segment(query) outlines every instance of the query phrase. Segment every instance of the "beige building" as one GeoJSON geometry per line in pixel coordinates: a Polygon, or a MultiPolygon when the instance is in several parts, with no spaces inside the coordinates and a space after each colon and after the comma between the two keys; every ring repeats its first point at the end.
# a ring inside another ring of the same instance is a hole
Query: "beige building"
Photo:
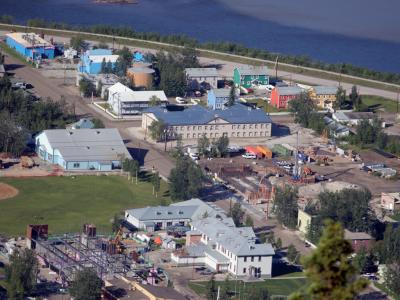
{"type": "Polygon", "coordinates": [[[309,227],[312,221],[313,216],[300,209],[298,211],[298,224],[297,226],[299,231],[303,234],[307,234],[308,227],[309,227]]]}
{"type": "Polygon", "coordinates": [[[146,132],[153,121],[161,121],[168,125],[167,133],[170,139],[180,135],[183,140],[196,139],[204,135],[211,139],[227,136],[231,139],[238,138],[263,138],[271,136],[271,119],[261,110],[255,110],[247,107],[241,104],[237,104],[226,109],[217,111],[205,108],[199,105],[195,105],[178,111],[171,111],[161,107],[152,107],[142,114],[142,127],[146,132]]]}
{"type": "Polygon", "coordinates": [[[333,86],[314,86],[309,89],[309,94],[310,98],[314,101],[319,108],[333,108],[334,105],[336,101],[336,95],[338,88],[333,86]]]}
{"type": "Polygon", "coordinates": [[[396,211],[400,210],[400,194],[399,192],[395,193],[383,193],[382,191],[381,196],[381,205],[383,209],[392,211],[396,211]]]}

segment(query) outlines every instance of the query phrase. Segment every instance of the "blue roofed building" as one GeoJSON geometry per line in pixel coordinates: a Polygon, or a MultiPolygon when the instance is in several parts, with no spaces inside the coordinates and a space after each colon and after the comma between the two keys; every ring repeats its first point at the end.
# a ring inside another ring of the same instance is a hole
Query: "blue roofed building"
{"type": "Polygon", "coordinates": [[[215,110],[221,109],[225,108],[225,104],[229,101],[230,92],[230,89],[212,89],[208,92],[207,97],[207,106],[215,110]]]}
{"type": "Polygon", "coordinates": [[[28,33],[15,32],[6,34],[6,44],[20,54],[32,60],[43,59],[41,58],[53,59],[55,56],[55,46],[41,37],[35,33],[28,33]]]}
{"type": "Polygon", "coordinates": [[[153,107],[145,110],[142,116],[142,128],[145,132],[147,137],[149,128],[153,121],[161,121],[167,124],[168,138],[172,139],[180,136],[184,140],[196,139],[204,135],[211,139],[227,136],[231,139],[262,138],[270,137],[272,122],[269,116],[262,110],[252,108],[239,103],[222,110],[215,110],[197,105],[192,106],[182,109],[171,109],[171,107],[161,108],[163,107],[153,107]]]}
{"type": "Polygon", "coordinates": [[[117,129],[114,128],[110,129],[81,129],[77,130],[69,129],[61,129],[45,130],[35,137],[36,152],[40,158],[49,163],[61,166],[64,170],[73,171],[110,171],[121,167],[120,163],[121,157],[130,158],[131,157],[117,129]]]}
{"type": "Polygon", "coordinates": [[[103,61],[106,63],[111,63],[113,69],[117,60],[119,56],[117,55],[113,55],[111,50],[107,49],[96,49],[92,50],[87,50],[81,57],[80,62],[78,66],[78,71],[82,73],[93,74],[101,74],[101,68],[103,61]]]}

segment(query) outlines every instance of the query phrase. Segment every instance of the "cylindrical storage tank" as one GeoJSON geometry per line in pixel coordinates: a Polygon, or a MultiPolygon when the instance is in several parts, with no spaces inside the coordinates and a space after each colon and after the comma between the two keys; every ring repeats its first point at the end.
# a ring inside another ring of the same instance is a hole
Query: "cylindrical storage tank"
{"type": "Polygon", "coordinates": [[[152,67],[152,63],[142,62],[134,62],[132,65],[133,68],[150,68],[152,67]]]}
{"type": "Polygon", "coordinates": [[[152,83],[154,70],[150,68],[144,67],[137,68],[133,67],[127,70],[127,76],[131,79],[134,86],[137,87],[146,87],[144,88],[148,89],[151,87],[152,83]]]}

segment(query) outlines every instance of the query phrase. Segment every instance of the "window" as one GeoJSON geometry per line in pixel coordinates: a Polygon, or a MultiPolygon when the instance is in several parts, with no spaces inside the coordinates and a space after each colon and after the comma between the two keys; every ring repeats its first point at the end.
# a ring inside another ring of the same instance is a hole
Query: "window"
{"type": "Polygon", "coordinates": [[[249,129],[252,129],[252,124],[249,124],[249,129]]]}
{"type": "Polygon", "coordinates": [[[254,136],[257,136],[257,132],[254,132],[254,136]]]}
{"type": "Polygon", "coordinates": [[[261,262],[261,256],[259,256],[258,259],[259,262],[261,262]]]}
{"type": "Polygon", "coordinates": [[[190,126],[187,126],[187,130],[189,131],[190,130],[190,126]]]}
{"type": "Polygon", "coordinates": [[[211,124],[210,129],[211,130],[213,130],[213,126],[211,124]]]}
{"type": "Polygon", "coordinates": [[[243,124],[242,129],[246,129],[246,125],[244,125],[243,124]]]}
{"type": "Polygon", "coordinates": [[[172,222],[167,222],[167,226],[172,226],[172,222]]]}
{"type": "Polygon", "coordinates": [[[196,138],[196,134],[194,132],[193,134],[193,138],[196,138]]]}
{"type": "Polygon", "coordinates": [[[196,130],[196,126],[193,126],[193,130],[196,130]]]}
{"type": "Polygon", "coordinates": [[[52,160],[53,159],[53,155],[52,154],[48,154],[48,160],[52,160]]]}
{"type": "Polygon", "coordinates": [[[247,257],[244,257],[244,262],[247,262],[247,257]]]}
{"type": "Polygon", "coordinates": [[[187,137],[189,140],[190,135],[191,134],[187,133],[187,137]]]}
{"type": "Polygon", "coordinates": [[[213,137],[213,133],[210,133],[210,138],[212,138],[213,137]]]}
{"type": "Polygon", "coordinates": [[[232,129],[235,129],[235,125],[232,125],[232,129]]]}
{"type": "Polygon", "coordinates": [[[246,135],[246,133],[244,131],[242,135],[243,135],[244,138],[246,135]]]}
{"type": "Polygon", "coordinates": [[[256,123],[254,126],[254,127],[256,130],[258,126],[257,125],[256,123]]]}
{"type": "Polygon", "coordinates": [[[73,166],[75,168],[79,168],[80,167],[80,163],[74,163],[73,166]]]}
{"type": "Polygon", "coordinates": [[[246,268],[243,268],[243,274],[246,274],[246,268]]]}
{"type": "Polygon", "coordinates": [[[251,262],[254,262],[254,256],[251,257],[251,262]]]}
{"type": "Polygon", "coordinates": [[[201,130],[202,128],[202,126],[198,126],[198,130],[201,130]]]}

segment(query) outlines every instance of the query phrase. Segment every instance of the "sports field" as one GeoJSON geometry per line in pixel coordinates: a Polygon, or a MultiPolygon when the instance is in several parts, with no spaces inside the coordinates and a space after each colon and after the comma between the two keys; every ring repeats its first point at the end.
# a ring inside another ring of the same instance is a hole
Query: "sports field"
{"type": "Polygon", "coordinates": [[[128,181],[126,177],[114,176],[76,176],[72,177],[41,177],[16,179],[12,178],[0,178],[0,183],[8,184],[18,190],[17,196],[0,200],[0,234],[9,235],[25,235],[26,224],[33,223],[49,224],[50,233],[78,232],[84,222],[94,223],[100,232],[106,233],[111,231],[111,221],[114,215],[125,209],[156,205],[163,203],[168,204],[170,201],[167,184],[162,181],[158,199],[152,193],[152,185],[145,179],[139,180],[138,184],[128,181]]]}

